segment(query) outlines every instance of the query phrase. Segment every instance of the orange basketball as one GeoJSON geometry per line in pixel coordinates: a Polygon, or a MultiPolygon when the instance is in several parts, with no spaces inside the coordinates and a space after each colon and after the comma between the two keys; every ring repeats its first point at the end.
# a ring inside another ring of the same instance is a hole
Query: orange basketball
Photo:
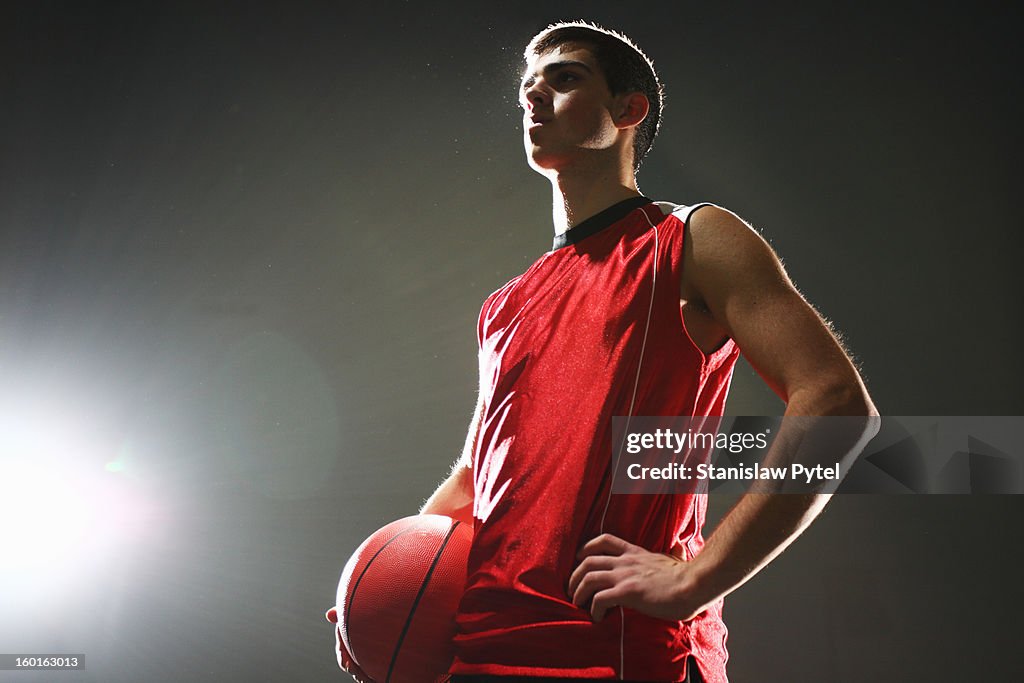
{"type": "Polygon", "coordinates": [[[345,565],[338,587],[337,600],[342,639],[348,651],[361,669],[377,683],[428,683],[445,676],[453,657],[454,616],[465,585],[468,554],[473,532],[471,526],[442,515],[418,515],[400,519],[381,528],[362,543],[345,565]]]}

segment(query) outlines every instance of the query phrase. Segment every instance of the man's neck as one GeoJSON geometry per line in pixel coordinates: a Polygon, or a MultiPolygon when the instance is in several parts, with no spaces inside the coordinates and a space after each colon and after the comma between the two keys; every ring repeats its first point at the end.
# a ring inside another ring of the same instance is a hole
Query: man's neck
{"type": "Polygon", "coordinates": [[[623,200],[641,195],[631,172],[626,172],[605,168],[586,171],[560,172],[551,176],[552,190],[552,215],[555,234],[559,235],[605,209],[623,200]]]}

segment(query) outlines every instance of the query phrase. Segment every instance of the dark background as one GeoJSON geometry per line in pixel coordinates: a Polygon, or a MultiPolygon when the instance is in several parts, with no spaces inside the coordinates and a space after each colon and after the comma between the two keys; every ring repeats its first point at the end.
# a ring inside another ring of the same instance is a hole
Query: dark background
{"type": "MultiPolygon", "coordinates": [[[[638,179],[646,195],[680,204],[714,200],[755,224],[782,255],[797,285],[843,334],[883,415],[1023,415],[1019,251],[1020,21],[1007,10],[916,4],[555,2],[506,5],[377,1],[371,3],[173,3],[7,2],[0,5],[0,401],[8,422],[23,408],[90,425],[94,438],[66,456],[108,475],[112,486],[145,503],[145,524],[107,554],[68,560],[42,589],[17,576],[0,587],[0,652],[86,652],[87,671],[59,674],[60,681],[172,681],[339,680],[324,612],[347,554],[375,527],[416,511],[460,450],[476,394],[475,321],[482,299],[550,248],[550,188],[524,164],[516,96],[522,46],[550,21],[589,18],[628,33],[655,59],[668,92],[663,130],[638,179]]],[[[1017,680],[1024,669],[1019,565],[1024,501],[1014,496],[841,496],[787,553],[726,602],[732,681],[824,681],[1017,680]]],[[[783,406],[745,365],[738,367],[728,409],[731,414],[780,414],[783,406]]],[[[57,674],[0,672],[0,681],[56,680],[57,674]]],[[[714,496],[711,509],[718,518],[731,501],[714,496]]],[[[9,443],[0,458],[21,457],[9,443]]]]}

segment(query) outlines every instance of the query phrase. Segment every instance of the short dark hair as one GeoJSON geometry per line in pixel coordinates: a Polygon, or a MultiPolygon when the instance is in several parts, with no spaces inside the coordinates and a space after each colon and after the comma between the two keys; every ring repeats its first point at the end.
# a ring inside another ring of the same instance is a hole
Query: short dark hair
{"type": "Polygon", "coordinates": [[[528,60],[533,56],[537,56],[570,42],[581,43],[592,51],[613,95],[635,92],[643,93],[649,102],[649,112],[643,121],[637,126],[634,141],[633,171],[638,170],[641,162],[650,150],[659,129],[664,102],[664,90],[651,61],[636,44],[625,35],[590,22],[577,21],[552,24],[535,36],[527,46],[523,56],[528,60]]]}

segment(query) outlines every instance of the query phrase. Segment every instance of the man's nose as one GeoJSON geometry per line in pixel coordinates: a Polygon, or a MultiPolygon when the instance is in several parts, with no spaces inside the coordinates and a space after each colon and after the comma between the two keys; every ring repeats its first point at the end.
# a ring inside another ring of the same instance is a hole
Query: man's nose
{"type": "Polygon", "coordinates": [[[528,112],[532,112],[537,106],[542,106],[549,102],[550,98],[544,90],[535,84],[524,92],[524,100],[525,108],[528,112]]]}

